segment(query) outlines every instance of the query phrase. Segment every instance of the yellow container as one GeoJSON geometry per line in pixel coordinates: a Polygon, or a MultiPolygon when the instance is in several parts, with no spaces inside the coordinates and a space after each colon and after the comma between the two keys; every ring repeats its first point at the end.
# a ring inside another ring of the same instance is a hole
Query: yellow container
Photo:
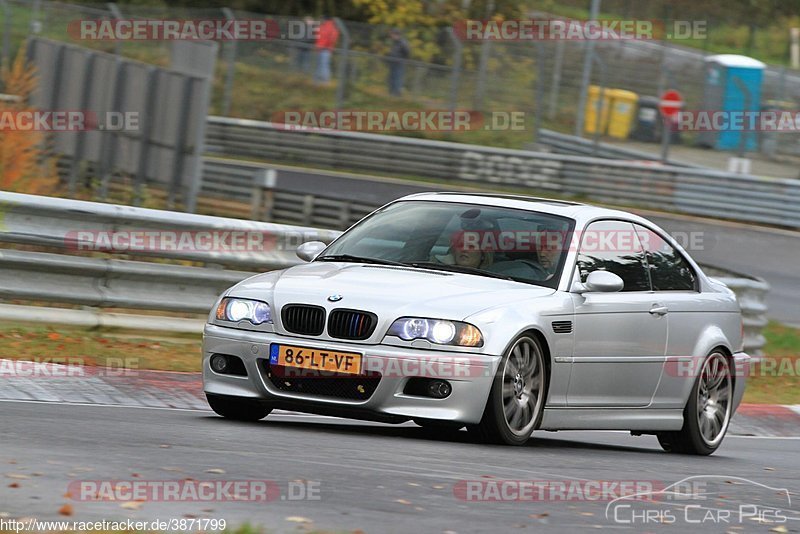
{"type": "Polygon", "coordinates": [[[610,107],[610,115],[608,119],[607,134],[611,137],[622,139],[627,139],[633,126],[639,99],[637,94],[630,91],[618,89],[611,89],[606,91],[609,96],[611,102],[610,107]]]}
{"type": "Polygon", "coordinates": [[[604,135],[608,128],[609,112],[612,89],[602,90],[601,86],[589,85],[588,97],[585,112],[584,130],[587,134],[591,134],[595,133],[597,127],[598,111],[600,115],[599,132],[604,135]],[[600,101],[602,95],[602,104],[600,101]]]}

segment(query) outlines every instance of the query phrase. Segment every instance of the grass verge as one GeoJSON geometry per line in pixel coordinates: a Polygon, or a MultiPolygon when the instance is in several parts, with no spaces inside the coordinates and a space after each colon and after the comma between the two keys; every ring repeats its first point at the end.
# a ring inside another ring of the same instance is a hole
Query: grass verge
{"type": "Polygon", "coordinates": [[[800,404],[800,336],[800,329],[793,328],[771,321],[764,330],[767,343],[764,350],[765,358],[761,362],[754,364],[749,377],[744,402],[751,403],[784,404],[800,404]]]}

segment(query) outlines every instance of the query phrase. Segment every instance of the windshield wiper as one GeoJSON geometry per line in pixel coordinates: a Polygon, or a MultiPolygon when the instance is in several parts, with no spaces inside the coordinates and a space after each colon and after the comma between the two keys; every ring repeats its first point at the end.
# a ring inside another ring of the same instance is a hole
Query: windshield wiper
{"type": "Polygon", "coordinates": [[[365,257],[347,254],[336,254],[332,255],[327,255],[316,258],[316,261],[329,261],[352,262],[357,262],[382,265],[392,265],[406,267],[409,265],[408,264],[391,260],[377,258],[365,257]]]}
{"type": "Polygon", "coordinates": [[[512,281],[520,281],[513,277],[472,267],[453,264],[447,264],[425,261],[427,262],[410,262],[407,264],[413,267],[426,268],[437,270],[466,273],[512,281]]]}

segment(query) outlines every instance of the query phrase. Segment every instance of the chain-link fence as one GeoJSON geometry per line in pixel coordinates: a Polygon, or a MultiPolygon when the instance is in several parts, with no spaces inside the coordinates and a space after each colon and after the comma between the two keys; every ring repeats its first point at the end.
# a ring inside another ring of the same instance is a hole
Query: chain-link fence
{"type": "MultiPolygon", "coordinates": [[[[15,50],[28,34],[73,41],[67,30],[68,22],[83,19],[145,18],[150,19],[270,19],[281,29],[274,40],[228,41],[221,43],[212,103],[212,113],[236,117],[269,120],[277,113],[289,110],[364,109],[465,109],[481,111],[525,111],[530,119],[526,131],[508,135],[462,136],[461,140],[521,146],[534,139],[534,125],[566,133],[587,133],[576,128],[588,41],[476,41],[460,39],[452,27],[404,29],[411,45],[410,59],[394,61],[403,65],[402,95],[390,95],[389,27],[337,20],[339,37],[332,55],[330,83],[315,80],[318,57],[313,40],[292,37],[291,29],[303,20],[225,9],[123,7],[108,3],[106,10],[47,1],[0,0],[3,64],[7,64],[15,50]]],[[[608,40],[592,42],[595,58],[588,84],[631,91],[652,101],[668,88],[678,89],[684,96],[686,109],[703,109],[708,51],[660,41],[634,40],[608,40]]],[[[800,100],[800,74],[782,67],[767,67],[764,73],[761,104],[795,110],[800,100]]],[[[168,41],[89,41],[78,43],[164,66],[169,62],[168,41]]],[[[631,19],[653,17],[655,13],[636,2],[610,0],[603,6],[631,19]]],[[[782,133],[770,147],[771,152],[800,154],[799,135],[782,133]]],[[[566,3],[578,12],[587,2],[571,0],[566,3]]],[[[681,12],[683,16],[701,16],[702,8],[695,14],[681,12]]],[[[675,16],[663,5],[664,16],[675,16]]],[[[586,106],[586,117],[597,116],[586,106]]],[[[531,13],[530,17],[545,17],[544,13],[531,13]]],[[[690,133],[683,141],[694,141],[690,133]]],[[[587,119],[586,130],[593,131],[587,119]]]]}

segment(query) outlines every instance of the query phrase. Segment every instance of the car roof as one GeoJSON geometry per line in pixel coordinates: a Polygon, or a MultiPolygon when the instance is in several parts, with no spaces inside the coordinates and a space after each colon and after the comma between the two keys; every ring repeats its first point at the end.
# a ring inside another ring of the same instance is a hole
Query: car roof
{"type": "Polygon", "coordinates": [[[528,210],[551,214],[574,219],[579,223],[583,223],[600,218],[617,218],[639,222],[649,222],[636,215],[624,211],[590,205],[577,202],[523,195],[486,193],[442,192],[425,192],[405,196],[397,200],[420,200],[429,201],[452,202],[528,210]]]}

